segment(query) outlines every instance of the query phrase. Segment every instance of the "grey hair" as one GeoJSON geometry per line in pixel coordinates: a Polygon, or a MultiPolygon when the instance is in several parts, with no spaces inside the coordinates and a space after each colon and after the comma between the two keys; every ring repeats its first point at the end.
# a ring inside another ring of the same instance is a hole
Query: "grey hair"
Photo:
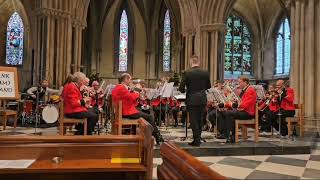
{"type": "Polygon", "coordinates": [[[80,80],[84,80],[86,77],[86,75],[84,73],[80,72],[75,72],[73,75],[74,81],[76,82],[80,82],[80,80]]]}

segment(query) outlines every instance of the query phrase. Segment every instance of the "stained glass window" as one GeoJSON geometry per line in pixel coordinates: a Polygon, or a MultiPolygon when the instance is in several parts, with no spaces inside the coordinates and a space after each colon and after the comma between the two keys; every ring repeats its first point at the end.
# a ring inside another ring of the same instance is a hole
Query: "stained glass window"
{"type": "Polygon", "coordinates": [[[13,65],[21,65],[23,62],[23,41],[24,31],[24,27],[21,16],[16,12],[14,12],[12,16],[10,18],[8,22],[7,29],[6,49],[6,64],[13,65]]]}
{"type": "Polygon", "coordinates": [[[290,30],[289,23],[287,18],[285,18],[281,23],[280,27],[278,31],[277,38],[276,43],[277,41],[276,48],[276,61],[275,74],[278,75],[288,75],[290,70],[290,30]]]}
{"type": "Polygon", "coordinates": [[[252,46],[251,39],[251,35],[248,27],[242,19],[234,15],[230,15],[227,20],[225,42],[225,78],[232,77],[236,77],[243,74],[250,75],[252,72],[252,54],[251,50],[252,46]]]}
{"type": "Polygon", "coordinates": [[[128,24],[128,19],[127,14],[125,10],[123,10],[121,16],[120,22],[120,26],[119,49],[119,70],[120,72],[124,72],[127,71],[128,61],[128,24]]]}
{"type": "Polygon", "coordinates": [[[164,28],[163,45],[163,71],[170,71],[171,55],[171,50],[170,52],[171,46],[171,24],[169,10],[166,10],[164,21],[164,28]]]}

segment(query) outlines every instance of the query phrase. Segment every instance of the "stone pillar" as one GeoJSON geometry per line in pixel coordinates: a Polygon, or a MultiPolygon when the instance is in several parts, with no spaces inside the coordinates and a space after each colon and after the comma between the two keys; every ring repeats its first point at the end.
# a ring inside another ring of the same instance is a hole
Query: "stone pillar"
{"type": "Polygon", "coordinates": [[[219,37],[221,33],[224,33],[225,27],[226,26],[222,23],[217,23],[213,24],[209,24],[201,25],[201,44],[200,48],[201,54],[200,56],[202,61],[202,67],[205,69],[210,70],[210,77],[212,83],[218,79],[218,60],[222,61],[219,58],[219,52],[218,50],[221,45],[220,43],[219,45],[219,37]]]}
{"type": "Polygon", "coordinates": [[[185,70],[190,68],[190,58],[192,55],[192,49],[193,43],[192,45],[192,40],[194,33],[194,31],[192,30],[188,30],[184,32],[183,35],[186,38],[185,43],[185,70]]]}
{"type": "Polygon", "coordinates": [[[73,49],[74,47],[74,56],[75,60],[74,71],[80,71],[82,67],[82,35],[82,31],[84,27],[85,26],[80,25],[79,23],[75,23],[74,26],[75,27],[74,40],[75,43],[73,49]]]}
{"type": "Polygon", "coordinates": [[[318,16],[320,15],[319,10],[320,2],[317,0],[296,0],[291,2],[291,69],[290,82],[295,91],[296,103],[303,103],[305,108],[304,112],[306,117],[312,117],[320,113],[320,98],[319,94],[320,86],[319,80],[320,80],[318,71],[320,71],[319,62],[320,57],[319,52],[319,45],[320,41],[319,36],[320,24],[318,16]]]}

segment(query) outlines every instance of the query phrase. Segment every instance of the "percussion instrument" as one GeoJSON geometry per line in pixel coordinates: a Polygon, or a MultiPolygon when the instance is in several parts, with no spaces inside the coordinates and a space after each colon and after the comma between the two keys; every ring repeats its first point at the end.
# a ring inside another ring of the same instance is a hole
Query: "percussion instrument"
{"type": "Polygon", "coordinates": [[[25,102],[24,100],[23,108],[23,112],[27,114],[31,114],[33,111],[33,101],[31,100],[26,100],[25,102]]]}
{"type": "Polygon", "coordinates": [[[60,102],[60,96],[58,95],[53,95],[49,97],[49,102],[55,104],[60,102]]]}
{"type": "Polygon", "coordinates": [[[43,110],[42,111],[42,118],[45,122],[49,124],[54,123],[58,120],[59,114],[58,110],[55,106],[50,104],[50,105],[45,106],[43,110]]]}

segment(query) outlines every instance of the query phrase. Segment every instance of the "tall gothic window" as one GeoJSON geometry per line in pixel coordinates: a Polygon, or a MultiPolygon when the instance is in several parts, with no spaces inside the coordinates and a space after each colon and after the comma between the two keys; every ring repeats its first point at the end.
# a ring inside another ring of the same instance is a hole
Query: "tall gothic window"
{"type": "Polygon", "coordinates": [[[120,20],[120,24],[119,43],[119,67],[118,71],[122,72],[126,72],[128,69],[128,41],[129,29],[127,13],[125,10],[123,10],[121,16],[120,20]]]}
{"type": "Polygon", "coordinates": [[[230,15],[227,20],[227,33],[225,37],[225,65],[224,70],[226,78],[231,77],[237,77],[244,74],[248,75],[252,74],[252,52],[251,47],[252,49],[251,35],[248,27],[244,21],[239,17],[235,15],[230,15]]]}
{"type": "Polygon", "coordinates": [[[12,16],[10,18],[8,22],[7,29],[6,49],[6,64],[11,65],[21,65],[23,62],[23,43],[24,31],[24,27],[22,19],[18,13],[14,12],[12,16]]]}
{"type": "Polygon", "coordinates": [[[275,74],[278,75],[288,75],[290,70],[290,30],[289,23],[287,18],[286,18],[281,22],[280,27],[277,33],[276,46],[276,61],[275,74]]]}
{"type": "Polygon", "coordinates": [[[170,71],[171,70],[170,66],[171,68],[171,23],[169,10],[167,9],[165,13],[165,16],[163,26],[163,71],[166,72],[170,71]]]}

